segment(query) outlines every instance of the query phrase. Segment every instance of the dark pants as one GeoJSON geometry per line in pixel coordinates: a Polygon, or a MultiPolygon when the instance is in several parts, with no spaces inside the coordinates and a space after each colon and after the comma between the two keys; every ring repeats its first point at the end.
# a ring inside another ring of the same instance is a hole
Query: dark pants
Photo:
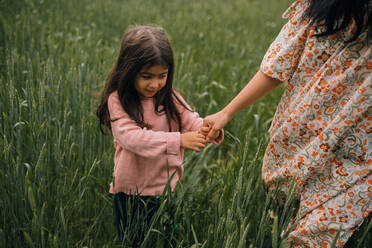
{"type": "Polygon", "coordinates": [[[149,229],[152,218],[160,206],[160,196],[148,196],[128,195],[121,192],[114,195],[114,207],[115,223],[117,230],[117,234],[119,241],[123,244],[129,245],[135,247],[139,245],[144,239],[145,234],[149,229]]]}

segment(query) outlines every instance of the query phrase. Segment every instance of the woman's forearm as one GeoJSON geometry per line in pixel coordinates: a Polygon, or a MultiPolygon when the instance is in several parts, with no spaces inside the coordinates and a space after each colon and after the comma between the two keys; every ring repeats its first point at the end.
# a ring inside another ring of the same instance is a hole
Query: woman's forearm
{"type": "Polygon", "coordinates": [[[225,108],[218,112],[212,115],[208,116],[204,119],[203,125],[211,128],[207,136],[207,142],[211,142],[217,137],[219,130],[223,128],[233,117],[237,113],[243,109],[247,108],[249,106],[278,86],[282,82],[266,75],[260,71],[258,71],[248,84],[243,88],[240,92],[225,108]]]}
{"type": "Polygon", "coordinates": [[[231,119],[235,114],[244,109],[248,107],[262,97],[278,86],[282,82],[276,79],[269,77],[259,70],[246,86],[240,92],[221,112],[223,112],[231,119]]]}

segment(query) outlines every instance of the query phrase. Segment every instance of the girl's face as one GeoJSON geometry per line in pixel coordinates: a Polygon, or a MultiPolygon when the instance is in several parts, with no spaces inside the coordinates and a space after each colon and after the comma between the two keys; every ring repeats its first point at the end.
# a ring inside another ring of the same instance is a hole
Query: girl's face
{"type": "Polygon", "coordinates": [[[166,83],[168,72],[168,68],[163,66],[164,65],[153,65],[155,66],[141,68],[143,69],[137,74],[135,81],[135,88],[140,95],[147,98],[153,97],[158,92],[166,85],[166,83]]]}

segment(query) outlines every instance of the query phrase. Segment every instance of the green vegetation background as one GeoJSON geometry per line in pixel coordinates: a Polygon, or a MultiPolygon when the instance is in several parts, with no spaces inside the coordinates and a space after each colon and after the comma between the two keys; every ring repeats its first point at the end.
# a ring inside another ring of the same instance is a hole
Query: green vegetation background
{"type": "MultiPolygon", "coordinates": [[[[257,70],[266,50],[285,22],[280,16],[290,4],[290,0],[208,0],[170,1],[122,0],[64,0],[0,0],[0,179],[0,247],[117,247],[113,222],[112,198],[107,192],[112,176],[114,150],[111,136],[99,133],[95,110],[98,100],[95,94],[101,91],[106,77],[117,56],[123,34],[128,27],[137,24],[150,24],[165,27],[174,49],[176,66],[175,85],[184,92],[189,103],[203,116],[213,113],[227,104],[249,80],[257,70]]],[[[261,180],[262,155],[267,143],[267,131],[284,86],[266,96],[253,106],[239,114],[226,126],[226,139],[220,147],[210,145],[201,153],[187,152],[184,165],[185,174],[175,191],[166,198],[158,217],[158,221],[146,238],[144,247],[279,247],[285,244],[279,236],[287,227],[289,220],[294,214],[294,201],[282,207],[277,206],[266,193],[261,180]],[[174,226],[166,235],[162,229],[165,223],[174,226]],[[271,209],[276,214],[272,220],[269,216],[271,209]]],[[[364,248],[370,239],[367,231],[359,232],[354,242],[364,248]]]]}

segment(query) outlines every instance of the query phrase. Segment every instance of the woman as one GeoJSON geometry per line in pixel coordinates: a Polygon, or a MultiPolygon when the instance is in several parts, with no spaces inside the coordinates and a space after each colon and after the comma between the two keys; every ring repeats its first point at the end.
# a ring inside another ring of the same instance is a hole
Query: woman
{"type": "Polygon", "coordinates": [[[300,204],[295,226],[289,235],[292,246],[330,247],[338,232],[337,246],[341,248],[372,210],[372,76],[372,0],[296,0],[282,16],[289,19],[267,52],[261,64],[260,69],[242,91],[221,111],[205,118],[204,125],[212,128],[207,138],[214,139],[217,131],[224,127],[236,113],[249,106],[283,82],[288,83],[278,107],[269,130],[270,138],[265,154],[262,171],[265,184],[271,188],[279,187],[283,193],[287,192],[291,181],[295,180],[300,204]]]}

